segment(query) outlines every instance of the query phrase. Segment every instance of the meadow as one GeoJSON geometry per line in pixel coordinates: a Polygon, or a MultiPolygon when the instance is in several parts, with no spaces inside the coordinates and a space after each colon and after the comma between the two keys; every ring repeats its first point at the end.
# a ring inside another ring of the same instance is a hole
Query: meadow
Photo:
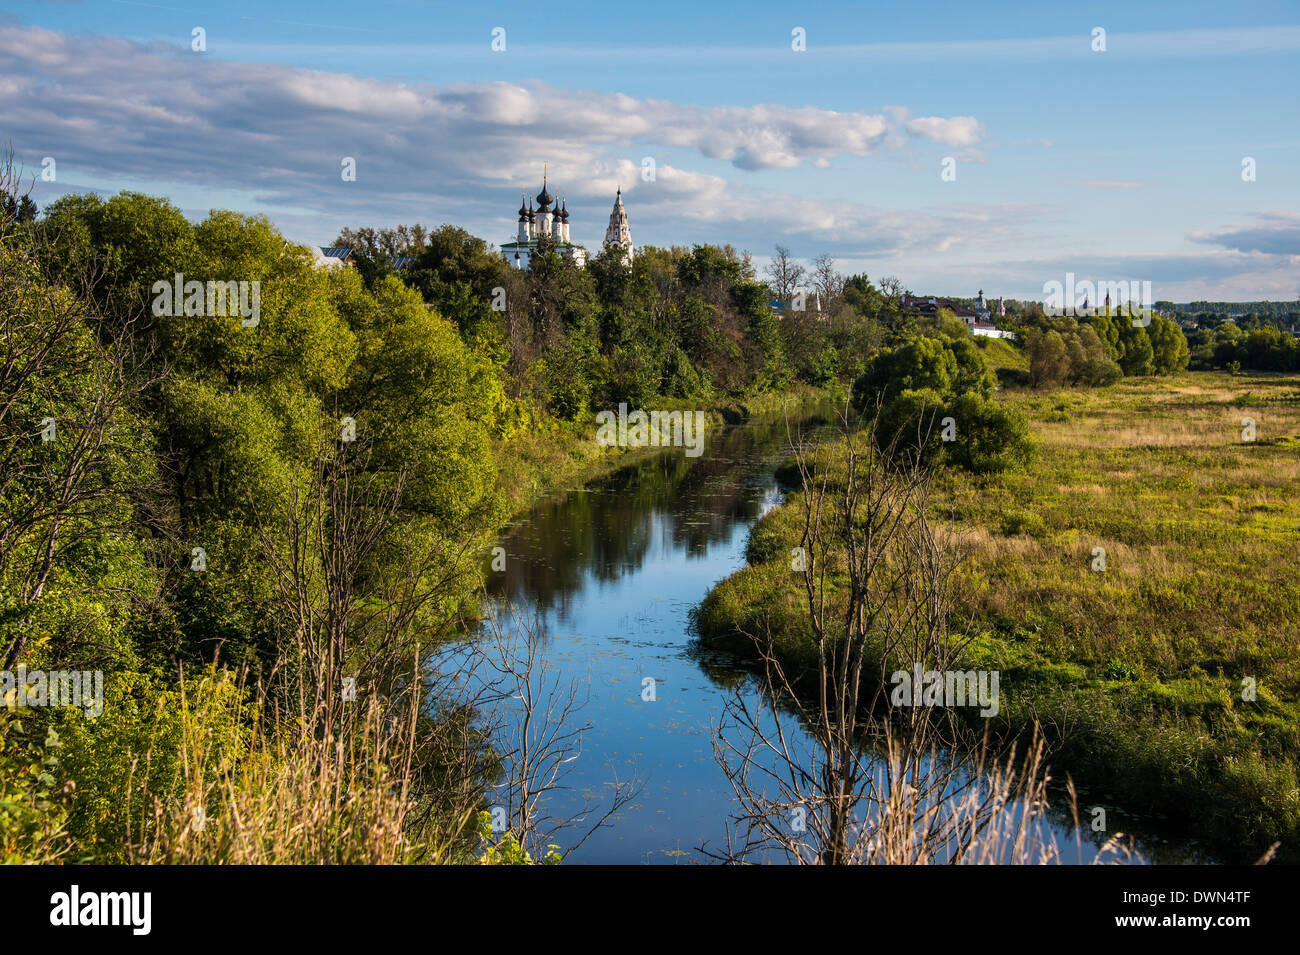
{"type": "MultiPolygon", "coordinates": [[[[1028,415],[1038,451],[1029,467],[986,478],[945,470],[934,481],[934,513],[960,554],[958,627],[972,633],[967,665],[1001,671],[1003,705],[991,728],[1005,739],[1023,733],[1036,720],[1050,737],[1055,775],[1070,774],[1101,802],[1167,818],[1228,861],[1253,861],[1279,841],[1278,858],[1295,860],[1300,824],[1297,766],[1300,753],[1300,644],[1295,627],[1300,601],[1300,577],[1295,567],[1300,501],[1293,492],[1300,468],[1300,376],[1197,372],[1169,378],[1127,378],[1109,388],[1044,391],[1004,387],[998,397],[1028,415]]],[[[771,628],[780,652],[793,662],[807,649],[799,575],[790,572],[789,549],[800,542],[799,489],[753,530],[746,567],[713,590],[698,614],[702,640],[743,648],[748,641],[736,635],[771,628]]],[[[1012,350],[992,342],[989,357],[1014,376],[1012,350]]]]}

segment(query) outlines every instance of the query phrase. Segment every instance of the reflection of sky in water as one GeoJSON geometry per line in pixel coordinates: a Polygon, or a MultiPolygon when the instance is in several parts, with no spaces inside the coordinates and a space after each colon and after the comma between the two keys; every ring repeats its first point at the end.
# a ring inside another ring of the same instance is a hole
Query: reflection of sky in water
{"type": "MultiPolygon", "coordinates": [[[[563,780],[569,789],[553,796],[548,813],[565,817],[607,794],[611,780],[634,775],[645,783],[641,795],[571,857],[572,861],[599,863],[666,863],[703,859],[696,850],[703,841],[720,846],[735,799],[713,756],[710,724],[717,721],[740,671],[711,657],[706,664],[690,654],[689,614],[716,582],[742,567],[749,526],[779,502],[780,494],[770,474],[788,446],[784,427],[740,428],[710,439],[704,456],[691,462],[676,451],[649,458],[566,497],[540,506],[502,541],[508,555],[506,572],[488,575],[494,598],[508,598],[522,616],[542,622],[545,664],[565,682],[576,681],[586,702],[578,718],[592,725],[584,737],[582,754],[563,780]],[[655,678],[657,700],[642,701],[642,680],[655,678]]],[[[1109,829],[1130,828],[1120,811],[1108,806],[1109,829]]],[[[1061,830],[1057,834],[1067,859],[1075,859],[1074,839],[1061,830]]],[[[1158,851],[1159,861],[1186,861],[1182,851],[1171,858],[1158,851]]],[[[1088,844],[1082,857],[1092,858],[1096,847],[1088,844]]]]}

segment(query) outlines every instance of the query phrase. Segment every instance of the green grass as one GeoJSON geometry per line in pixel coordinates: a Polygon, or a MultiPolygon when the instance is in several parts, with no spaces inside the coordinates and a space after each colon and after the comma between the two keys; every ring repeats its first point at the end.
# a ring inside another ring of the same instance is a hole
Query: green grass
{"type": "Polygon", "coordinates": [[[997,339],[984,336],[975,336],[973,340],[983,353],[986,360],[995,371],[1003,368],[1019,370],[1028,370],[1028,361],[1024,354],[1018,350],[1006,339],[997,339]]]}
{"type": "MultiPolygon", "coordinates": [[[[1003,703],[997,729],[1015,734],[1037,715],[1055,737],[1055,767],[1113,794],[1129,807],[1183,818],[1193,835],[1230,859],[1250,861],[1278,839],[1282,858],[1300,859],[1300,665],[1299,497],[1300,376],[1250,377],[1196,372],[1173,379],[1127,379],[1105,390],[1005,391],[999,396],[1028,414],[1040,453],[1029,470],[981,480],[960,472],[943,473],[936,486],[935,514],[957,534],[966,557],[959,583],[975,634],[970,665],[1001,669],[1003,703]],[[1255,419],[1256,440],[1242,441],[1243,417],[1255,419]],[[1093,549],[1105,549],[1106,572],[1093,571],[1093,549]],[[1247,677],[1256,685],[1255,701],[1241,699],[1247,677]]],[[[797,586],[787,555],[798,538],[797,516],[788,504],[767,516],[752,533],[749,566],[715,588],[699,611],[703,638],[744,648],[736,629],[754,630],[766,616],[784,653],[794,660],[809,652],[797,586]]]]}

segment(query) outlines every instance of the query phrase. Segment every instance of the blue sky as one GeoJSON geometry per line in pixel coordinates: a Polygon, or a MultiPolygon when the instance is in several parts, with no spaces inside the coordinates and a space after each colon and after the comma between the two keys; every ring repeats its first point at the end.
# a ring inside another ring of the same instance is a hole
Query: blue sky
{"type": "Polygon", "coordinates": [[[1300,299],[1300,6],[1293,3],[909,3],[905,4],[493,3],[474,5],[381,0],[359,3],[0,2],[0,134],[30,171],[54,156],[58,178],[37,184],[38,203],[67,191],[139,189],[168,196],[196,219],[214,206],[266,214],[293,240],[327,244],[341,225],[454,222],[498,244],[512,238],[520,188],[536,193],[543,161],[568,199],[574,240],[599,245],[616,186],[623,186],[635,242],[660,245],[727,241],[763,260],[777,242],[805,260],[827,251],[843,271],[898,276],[914,291],[1042,298],[1042,284],[1074,271],[1081,278],[1150,280],[1157,299],[1300,299]],[[343,156],[357,159],[356,183],[338,175],[343,156]],[[206,30],[206,51],[191,50],[193,28],[206,30]],[[1243,158],[1255,159],[1256,180],[1242,181],[1243,158]],[[796,26],[806,33],[806,51],[790,48],[796,26]],[[505,51],[490,47],[496,27],[505,29],[505,51]],[[947,157],[955,161],[955,182],[939,176],[947,157]],[[1096,27],[1105,29],[1106,51],[1093,51],[1096,27]],[[647,156],[656,162],[653,182],[640,175],[647,156]]]}

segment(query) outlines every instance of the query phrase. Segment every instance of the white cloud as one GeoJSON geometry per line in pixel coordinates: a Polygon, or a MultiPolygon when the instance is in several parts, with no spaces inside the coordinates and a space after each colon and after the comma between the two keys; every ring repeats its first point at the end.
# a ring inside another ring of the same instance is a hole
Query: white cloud
{"type": "MultiPolygon", "coordinates": [[[[892,125],[888,116],[769,104],[709,107],[557,87],[544,83],[403,84],[266,64],[232,63],[178,49],[96,37],[74,37],[35,27],[8,25],[0,28],[0,102],[16,142],[43,141],[103,174],[206,175],[241,164],[240,182],[265,181],[301,202],[342,155],[355,155],[361,176],[419,177],[421,170],[439,169],[445,181],[482,181],[486,167],[511,173],[509,157],[535,167],[542,152],[561,169],[589,169],[603,148],[685,148],[744,170],[787,169],[844,156],[869,156],[884,146],[892,125]],[[274,181],[273,169],[301,168],[298,182],[274,181]]],[[[972,142],[980,136],[978,123],[968,117],[915,120],[912,134],[944,142],[972,142]]]]}
{"type": "Polygon", "coordinates": [[[691,153],[747,171],[828,165],[836,157],[864,157],[917,137],[944,142],[972,142],[983,134],[973,117],[911,119],[905,108],[862,114],[775,104],[706,106],[529,83],[405,84],[269,64],[233,63],[171,47],[61,34],[38,27],[0,25],[0,106],[19,156],[31,164],[54,154],[64,184],[155,182],[178,194],[201,188],[257,196],[278,220],[283,209],[302,222],[316,209],[323,222],[455,221],[490,235],[514,231],[500,203],[502,185],[535,184],[543,162],[549,163],[550,181],[572,204],[597,203],[605,216],[615,187],[634,195],[643,215],[738,232],[750,225],[768,237],[802,235],[864,249],[936,248],[953,230],[952,216],[887,214],[857,203],[805,199],[764,191],[682,165],[691,153]],[[339,175],[342,157],[356,158],[357,181],[344,183],[339,175]],[[656,158],[654,182],[641,180],[640,156],[656,158]]]}
{"type": "Polygon", "coordinates": [[[908,120],[905,125],[906,130],[914,136],[953,146],[970,146],[980,141],[983,135],[982,125],[973,117],[962,116],[949,118],[937,117],[920,117],[908,120]]]}

